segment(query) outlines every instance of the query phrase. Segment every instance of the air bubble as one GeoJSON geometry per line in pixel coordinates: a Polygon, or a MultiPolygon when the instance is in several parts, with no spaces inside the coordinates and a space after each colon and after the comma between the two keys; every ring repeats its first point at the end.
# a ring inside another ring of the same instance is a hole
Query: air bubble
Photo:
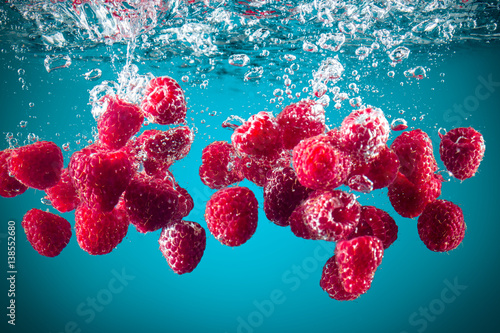
{"type": "Polygon", "coordinates": [[[66,144],[65,142],[62,146],[62,147],[64,151],[69,151],[70,149],[70,144],[68,141],[66,144]]]}
{"type": "Polygon", "coordinates": [[[21,128],[25,128],[27,126],[28,122],[24,120],[20,122],[19,125],[21,128]]]}
{"type": "Polygon", "coordinates": [[[352,107],[360,107],[362,105],[362,101],[361,97],[357,97],[350,99],[349,102],[352,107]]]}
{"type": "Polygon", "coordinates": [[[250,58],[245,54],[234,54],[236,55],[231,55],[228,60],[229,64],[234,66],[241,67],[245,66],[250,60],[250,58]]]}
{"type": "Polygon", "coordinates": [[[390,71],[387,73],[388,77],[393,78],[395,76],[395,72],[394,71],[390,71]]]}
{"type": "Polygon", "coordinates": [[[40,199],[41,203],[45,205],[50,205],[52,204],[50,200],[46,197],[44,197],[40,199]]]}
{"type": "Polygon", "coordinates": [[[404,130],[407,128],[408,128],[406,120],[402,118],[396,118],[398,119],[394,119],[391,123],[391,129],[394,131],[399,131],[404,130]]]}
{"type": "Polygon", "coordinates": [[[296,56],[295,56],[291,54],[287,54],[284,56],[285,60],[289,61],[293,61],[296,60],[296,56]]]}
{"type": "Polygon", "coordinates": [[[89,81],[94,81],[100,78],[101,78],[102,74],[102,70],[101,70],[97,68],[95,69],[93,69],[88,72],[84,74],[85,79],[89,81]]]}
{"type": "Polygon", "coordinates": [[[59,55],[51,56],[47,55],[44,61],[44,66],[48,73],[58,69],[65,68],[69,67],[72,63],[71,58],[67,55],[59,55]]]}
{"type": "Polygon", "coordinates": [[[18,74],[22,76],[23,75],[25,74],[25,70],[21,68],[19,69],[18,70],[18,74]]]}
{"type": "Polygon", "coordinates": [[[283,90],[281,89],[276,89],[273,91],[273,95],[276,97],[282,96],[283,94],[283,90]]]}
{"type": "Polygon", "coordinates": [[[28,106],[29,104],[29,107],[33,108],[31,107],[34,107],[35,104],[33,102],[29,102],[28,106]]]}

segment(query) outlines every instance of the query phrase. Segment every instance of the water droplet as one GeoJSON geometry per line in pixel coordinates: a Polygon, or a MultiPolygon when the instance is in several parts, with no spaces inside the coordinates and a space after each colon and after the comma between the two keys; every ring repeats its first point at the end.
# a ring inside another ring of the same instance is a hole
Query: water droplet
{"type": "Polygon", "coordinates": [[[394,119],[391,123],[391,129],[394,131],[399,131],[404,130],[407,128],[408,128],[406,120],[402,118],[396,118],[398,119],[394,119]]]}
{"type": "Polygon", "coordinates": [[[89,71],[84,74],[84,78],[89,81],[94,81],[102,77],[102,70],[96,68],[89,71]]]}
{"type": "Polygon", "coordinates": [[[250,60],[250,58],[245,54],[233,54],[235,55],[231,55],[228,60],[229,64],[234,66],[241,67],[245,66],[250,60]]]}
{"type": "Polygon", "coordinates": [[[57,55],[51,56],[47,55],[44,61],[44,66],[48,73],[58,69],[65,68],[69,67],[72,63],[71,58],[67,55],[57,55]]]}

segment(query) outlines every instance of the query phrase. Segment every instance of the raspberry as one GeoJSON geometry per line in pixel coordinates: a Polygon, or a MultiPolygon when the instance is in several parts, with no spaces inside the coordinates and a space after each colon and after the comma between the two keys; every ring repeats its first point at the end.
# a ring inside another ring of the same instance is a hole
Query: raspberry
{"type": "Polygon", "coordinates": [[[463,180],[474,176],[483,158],[485,150],[485,146],[483,136],[473,128],[469,127],[470,128],[456,128],[451,130],[441,137],[440,150],[441,159],[448,171],[452,173],[454,177],[460,180],[463,180]]]}
{"type": "Polygon", "coordinates": [[[432,142],[426,133],[419,129],[418,129],[403,133],[397,137],[395,139],[391,145],[391,147],[398,156],[400,163],[400,167],[399,171],[411,182],[419,182],[427,177],[437,171],[437,164],[433,154],[432,142]]]}
{"type": "Polygon", "coordinates": [[[398,228],[394,220],[387,212],[372,206],[362,206],[361,211],[360,220],[353,233],[351,233],[346,239],[351,239],[362,236],[374,236],[382,241],[384,250],[388,248],[397,238],[398,228]]]}
{"type": "Polygon", "coordinates": [[[101,211],[84,203],[83,203],[76,208],[75,215],[75,230],[78,243],[82,249],[92,255],[101,255],[109,253],[123,240],[126,235],[128,230],[129,222],[126,212],[119,206],[108,212],[101,211]]]}
{"type": "Polygon", "coordinates": [[[155,78],[150,81],[145,90],[141,107],[144,114],[148,119],[150,121],[161,125],[176,124],[182,123],[185,119],[187,110],[184,92],[178,83],[170,77],[165,76],[155,78]]]}
{"type": "Polygon", "coordinates": [[[160,250],[167,261],[169,265],[176,274],[185,274],[193,271],[201,260],[206,246],[206,237],[205,230],[196,222],[178,220],[170,223],[162,229],[159,241],[160,250]]]}
{"type": "Polygon", "coordinates": [[[466,228],[462,211],[460,207],[450,201],[442,200],[436,200],[426,206],[422,214],[418,220],[417,227],[420,238],[431,251],[442,252],[446,252],[455,249],[462,241],[464,237],[466,228]]]}
{"type": "Polygon", "coordinates": [[[269,176],[265,184],[264,191],[264,211],[268,219],[279,226],[285,226],[289,225],[288,219],[294,210],[302,201],[306,199],[311,192],[312,191],[300,184],[292,167],[278,167],[270,172],[269,176]]]}
{"type": "Polygon", "coordinates": [[[424,181],[417,183],[413,183],[406,178],[402,173],[399,173],[394,182],[388,187],[388,195],[391,203],[396,212],[403,217],[412,218],[420,215],[427,204],[435,200],[441,193],[441,185],[442,179],[437,175],[433,174],[424,181]]]}
{"type": "Polygon", "coordinates": [[[354,229],[359,222],[360,214],[360,205],[356,200],[354,195],[341,191],[316,190],[294,210],[289,219],[291,230],[296,236],[307,239],[334,241],[342,240],[354,231],[354,229]]]}
{"type": "Polygon", "coordinates": [[[251,116],[245,123],[235,129],[231,138],[232,143],[238,153],[245,155],[264,156],[269,157],[274,156],[281,149],[280,136],[280,132],[278,124],[276,120],[271,113],[265,112],[263,111],[251,116]]]}
{"type": "Polygon", "coordinates": [[[167,225],[178,213],[179,194],[168,181],[139,174],[133,178],[124,194],[124,199],[126,210],[129,216],[131,223],[136,226],[137,230],[142,233],[158,230],[167,225]]]}
{"type": "Polygon", "coordinates": [[[95,144],[73,153],[69,165],[69,172],[75,187],[80,195],[80,199],[98,210],[105,212],[113,210],[123,192],[124,192],[134,172],[130,156],[123,151],[108,151],[95,144]]]}
{"type": "Polygon", "coordinates": [[[369,159],[377,155],[379,151],[383,148],[388,140],[390,129],[389,123],[380,109],[374,108],[368,108],[354,111],[344,119],[341,125],[340,132],[344,142],[345,149],[352,155],[362,159],[369,159]]]}
{"type": "Polygon", "coordinates": [[[347,240],[341,241],[336,244],[335,253],[335,257],[338,267],[339,277],[346,292],[357,294],[363,294],[370,288],[374,274],[381,262],[384,251],[382,241],[377,238],[372,236],[363,236],[347,240]]]}
{"type": "Polygon", "coordinates": [[[9,174],[8,165],[8,161],[10,157],[12,151],[11,149],[7,149],[0,152],[0,196],[8,198],[14,197],[23,193],[27,190],[27,186],[26,186],[21,183],[15,178],[9,174]]]}
{"type": "Polygon", "coordinates": [[[166,164],[171,165],[177,160],[184,158],[189,152],[194,138],[193,132],[187,126],[182,126],[163,131],[148,132],[149,135],[144,139],[144,149],[148,158],[156,159],[166,164]]]}
{"type": "Polygon", "coordinates": [[[258,213],[258,202],[253,192],[249,189],[245,187],[228,187],[220,190],[213,194],[206,205],[205,218],[209,230],[220,243],[231,247],[240,246],[250,239],[255,232],[257,227],[258,213]]]}
{"type": "Polygon", "coordinates": [[[245,178],[239,169],[240,160],[236,155],[236,151],[232,145],[223,141],[216,141],[205,147],[202,152],[202,164],[199,169],[200,178],[203,183],[212,189],[219,189],[241,181],[245,178]]]}
{"type": "Polygon", "coordinates": [[[321,278],[320,283],[320,287],[332,298],[336,300],[342,301],[355,300],[362,294],[358,293],[350,293],[345,290],[341,279],[339,275],[339,271],[335,256],[332,256],[326,263],[323,269],[321,278]]]}
{"type": "Polygon", "coordinates": [[[286,151],[282,151],[280,154],[272,158],[262,157],[259,158],[247,156],[242,157],[239,165],[240,171],[244,176],[244,177],[252,182],[258,186],[263,187],[266,182],[268,174],[272,169],[279,167],[284,167],[290,165],[290,156],[286,151]]]}
{"type": "Polygon", "coordinates": [[[57,215],[34,208],[28,211],[24,216],[21,224],[26,234],[27,239],[35,250],[43,256],[52,257],[59,255],[69,242],[72,234],[70,223],[65,219],[57,215]]]}
{"type": "Polygon", "coordinates": [[[136,134],[141,128],[144,117],[140,109],[137,105],[131,104],[117,98],[114,98],[107,96],[108,100],[107,108],[98,121],[98,128],[99,140],[112,150],[120,149],[125,145],[132,135],[136,134]]]}
{"type": "Polygon", "coordinates": [[[60,181],[54,186],[45,190],[46,194],[47,194],[46,198],[50,201],[53,207],[62,213],[71,211],[75,209],[78,205],[80,201],[78,194],[72,182],[71,177],[67,168],[64,168],[62,172],[60,181]]]}
{"type": "Polygon", "coordinates": [[[286,106],[278,115],[276,118],[278,124],[281,130],[281,136],[284,149],[293,149],[301,140],[309,137],[318,135],[323,133],[325,129],[325,112],[321,104],[311,100],[302,100],[302,101],[286,106]]]}
{"type": "Polygon", "coordinates": [[[58,183],[60,179],[63,166],[63,157],[61,149],[55,143],[47,141],[40,141],[12,150],[8,161],[10,173],[20,182],[26,186],[41,190],[52,187],[58,183]]]}
{"type": "Polygon", "coordinates": [[[351,166],[351,162],[348,156],[342,151],[331,145],[329,137],[325,135],[319,135],[301,141],[293,150],[293,164],[299,180],[301,184],[309,188],[316,189],[334,189],[343,183],[346,179],[350,171],[351,166]]]}
{"type": "Polygon", "coordinates": [[[173,218],[175,220],[179,220],[188,215],[194,207],[194,203],[193,199],[186,189],[183,188],[177,185],[175,188],[178,198],[178,208],[176,213],[173,218]]]}

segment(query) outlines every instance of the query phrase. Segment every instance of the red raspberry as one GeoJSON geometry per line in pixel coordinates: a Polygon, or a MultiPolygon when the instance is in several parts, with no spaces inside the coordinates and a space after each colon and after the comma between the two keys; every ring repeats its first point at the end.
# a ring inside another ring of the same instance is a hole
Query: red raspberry
{"type": "Polygon", "coordinates": [[[305,186],[312,189],[333,189],[341,185],[346,179],[350,171],[351,165],[351,161],[345,153],[329,143],[330,139],[325,135],[321,135],[309,138],[301,141],[293,150],[293,165],[300,183],[305,186]]]}
{"type": "Polygon", "coordinates": [[[269,176],[265,184],[264,191],[264,211],[268,219],[279,226],[288,226],[289,222],[288,219],[294,210],[302,201],[306,199],[311,192],[312,191],[300,184],[292,167],[278,167],[270,172],[269,176]]]}
{"type": "Polygon", "coordinates": [[[356,200],[354,195],[341,191],[336,191],[318,190],[313,193],[294,210],[289,219],[291,230],[296,236],[306,239],[336,241],[343,239],[353,232],[354,229],[359,222],[360,214],[360,205],[356,200]]]}
{"type": "Polygon", "coordinates": [[[245,123],[235,129],[231,138],[232,143],[238,153],[245,155],[264,156],[268,157],[275,156],[277,152],[281,149],[280,136],[280,132],[278,124],[276,120],[271,113],[263,111],[251,116],[245,123]]]}
{"type": "Polygon", "coordinates": [[[362,293],[350,293],[345,290],[341,279],[339,275],[339,269],[336,260],[335,256],[332,256],[326,263],[323,270],[320,282],[320,286],[324,291],[328,293],[330,297],[336,300],[343,301],[354,300],[358,298],[362,293]]]}
{"type": "Polygon", "coordinates": [[[441,137],[440,150],[441,159],[448,171],[452,173],[454,177],[460,180],[463,180],[474,176],[483,158],[485,150],[485,146],[483,136],[473,128],[469,127],[470,128],[456,128],[451,130],[441,137]]]}
{"type": "Polygon", "coordinates": [[[108,100],[107,108],[98,121],[98,126],[99,140],[112,150],[120,149],[125,145],[132,135],[136,134],[141,128],[144,118],[140,109],[137,105],[131,104],[117,98],[106,96],[108,100]]]}
{"type": "Polygon", "coordinates": [[[0,196],[8,198],[14,197],[23,193],[27,190],[27,186],[26,186],[21,183],[15,178],[9,174],[8,165],[8,161],[10,157],[12,151],[11,149],[7,149],[0,152],[0,196]]]}
{"type": "Polygon", "coordinates": [[[399,171],[411,182],[419,182],[427,178],[432,174],[437,171],[437,164],[433,154],[432,142],[426,133],[419,129],[418,129],[407,132],[404,132],[396,138],[391,145],[391,147],[398,156],[400,163],[400,167],[399,171]]]}
{"type": "Polygon", "coordinates": [[[343,139],[345,148],[350,154],[359,158],[370,159],[377,155],[380,150],[385,146],[389,136],[390,128],[389,124],[382,111],[376,108],[368,108],[354,111],[344,119],[341,125],[340,132],[343,139]]]}
{"type": "Polygon", "coordinates": [[[442,252],[446,252],[455,249],[462,241],[464,237],[466,228],[462,211],[460,207],[450,201],[442,200],[436,200],[426,206],[422,214],[418,220],[417,227],[420,238],[431,251],[442,252]]]}
{"type": "Polygon", "coordinates": [[[325,112],[322,105],[312,100],[302,100],[302,101],[286,106],[278,115],[276,118],[281,131],[281,135],[284,149],[293,149],[301,140],[309,137],[318,135],[323,133],[325,129],[325,112]]]}
{"type": "Polygon", "coordinates": [[[113,210],[123,192],[124,192],[134,172],[130,156],[123,151],[108,151],[99,146],[95,144],[73,153],[69,165],[69,172],[75,187],[80,195],[80,199],[96,209],[106,212],[113,210]]]}
{"type": "Polygon", "coordinates": [[[8,161],[9,167],[9,171],[18,181],[27,186],[41,190],[54,186],[59,182],[63,166],[63,157],[61,149],[55,143],[47,141],[40,141],[12,150],[8,161]]]}
{"type": "Polygon", "coordinates": [[[338,266],[339,276],[345,291],[349,293],[362,294],[366,292],[370,287],[375,273],[382,260],[384,251],[382,241],[376,237],[370,236],[363,236],[348,240],[341,241],[336,244],[335,255],[336,261],[338,266]]]}
{"type": "Polygon", "coordinates": [[[209,230],[219,242],[225,245],[233,247],[241,245],[250,239],[255,232],[257,227],[258,213],[258,202],[253,192],[249,189],[245,187],[228,187],[220,190],[213,194],[206,205],[205,218],[209,230]]]}
{"type": "Polygon", "coordinates": [[[167,181],[160,179],[138,174],[130,183],[124,195],[125,206],[131,223],[134,224],[139,232],[144,233],[160,229],[167,225],[178,214],[179,206],[179,194],[167,181]]]}
{"type": "Polygon", "coordinates": [[[141,107],[144,114],[150,121],[161,125],[176,124],[184,122],[185,120],[187,110],[184,92],[178,83],[170,77],[165,76],[163,77],[158,77],[151,80],[145,90],[141,107]]]}
{"type": "Polygon", "coordinates": [[[194,133],[186,126],[182,126],[163,131],[148,132],[149,135],[144,139],[144,149],[148,158],[156,159],[169,165],[173,164],[175,161],[184,158],[189,153],[194,137],[194,133]]]}
{"type": "Polygon", "coordinates": [[[427,204],[435,200],[441,193],[441,185],[442,179],[440,176],[433,174],[425,180],[418,183],[413,183],[406,178],[402,173],[399,173],[395,181],[388,187],[388,195],[391,203],[396,212],[403,217],[411,218],[419,216],[422,212],[427,204]]]}
{"type": "Polygon", "coordinates": [[[242,157],[239,165],[240,171],[244,176],[244,177],[252,182],[258,186],[263,187],[266,182],[268,174],[271,170],[275,168],[289,166],[290,164],[290,156],[287,151],[283,151],[276,157],[271,158],[263,157],[258,158],[256,157],[246,156],[242,157]]]}
{"type": "Polygon", "coordinates": [[[64,168],[62,172],[60,181],[54,186],[45,190],[46,194],[47,194],[46,198],[50,201],[53,207],[62,213],[71,211],[75,209],[78,205],[80,201],[78,194],[72,182],[71,177],[67,168],[64,168]]]}
{"type": "Polygon", "coordinates": [[[193,199],[186,189],[183,188],[177,185],[176,185],[175,189],[177,193],[178,199],[178,208],[176,213],[173,218],[175,220],[179,220],[187,216],[191,211],[194,207],[194,203],[193,199]]]}
{"type": "Polygon", "coordinates": [[[129,222],[126,212],[122,208],[118,206],[109,212],[104,212],[99,210],[84,203],[83,203],[76,208],[75,215],[75,230],[78,243],[82,249],[92,255],[101,255],[109,253],[123,240],[126,235],[128,230],[129,222]]]}
{"type": "Polygon", "coordinates": [[[72,234],[70,223],[65,219],[57,215],[37,209],[30,209],[24,216],[21,224],[26,234],[27,239],[35,250],[43,256],[52,257],[59,255],[69,242],[72,234]]]}
{"type": "Polygon", "coordinates": [[[372,206],[362,206],[361,211],[360,220],[353,233],[351,233],[346,239],[351,239],[362,236],[374,236],[381,240],[385,251],[397,238],[398,228],[394,220],[387,212],[372,206]]]}
{"type": "Polygon", "coordinates": [[[202,164],[199,169],[200,178],[203,183],[212,189],[219,189],[238,182],[242,181],[244,177],[240,170],[241,159],[236,156],[236,151],[232,145],[223,141],[217,141],[211,143],[203,149],[202,156],[202,164]]]}
{"type": "Polygon", "coordinates": [[[163,228],[159,240],[160,250],[167,261],[169,265],[176,274],[183,274],[192,272],[200,262],[206,246],[206,235],[205,231],[199,223],[179,220],[171,222],[163,228]]]}

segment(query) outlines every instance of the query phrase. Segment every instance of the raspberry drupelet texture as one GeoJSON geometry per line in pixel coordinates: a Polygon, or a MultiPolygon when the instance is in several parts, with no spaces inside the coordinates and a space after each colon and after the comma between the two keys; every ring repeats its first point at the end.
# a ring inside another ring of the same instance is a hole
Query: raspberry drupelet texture
{"type": "Polygon", "coordinates": [[[258,218],[258,202],[253,192],[249,189],[245,187],[228,187],[220,190],[213,194],[206,205],[205,218],[209,230],[216,239],[222,244],[233,247],[242,245],[249,240],[256,231],[258,218]]]}
{"type": "Polygon", "coordinates": [[[289,219],[291,230],[296,236],[307,239],[317,240],[336,241],[344,239],[353,232],[359,222],[360,214],[360,205],[356,200],[354,195],[341,191],[318,190],[314,192],[294,210],[289,219]]]}
{"type": "Polygon", "coordinates": [[[26,186],[41,190],[52,187],[58,183],[60,179],[63,166],[63,157],[61,149],[55,143],[48,141],[38,141],[38,142],[14,149],[11,152],[8,161],[8,168],[10,173],[20,182],[26,186]]]}
{"type": "Polygon", "coordinates": [[[192,272],[197,266],[201,260],[206,246],[206,233],[199,223],[187,221],[178,220],[171,222],[163,228],[159,240],[159,244],[160,250],[174,272],[179,275],[192,272]]]}
{"type": "Polygon", "coordinates": [[[9,174],[8,165],[8,161],[10,157],[12,150],[10,149],[6,149],[0,152],[0,196],[8,198],[12,198],[25,192],[28,187],[20,182],[14,177],[9,174]]]}
{"type": "Polygon", "coordinates": [[[471,127],[465,128],[454,128],[441,137],[440,150],[440,156],[447,170],[452,173],[454,177],[460,180],[465,180],[475,175],[484,156],[485,148],[484,138],[480,133],[471,127]]]}
{"type": "Polygon", "coordinates": [[[282,151],[280,154],[272,157],[259,157],[243,156],[239,164],[239,168],[240,172],[244,175],[244,177],[258,186],[262,187],[265,185],[268,175],[270,171],[276,168],[290,166],[290,156],[287,151],[282,151]]]}
{"type": "Polygon", "coordinates": [[[303,139],[324,133],[325,127],[325,112],[322,105],[312,100],[302,100],[302,101],[286,106],[277,116],[276,118],[281,131],[281,141],[282,139],[284,149],[292,149],[303,139]]]}
{"type": "Polygon", "coordinates": [[[45,190],[47,196],[45,197],[50,201],[52,206],[60,212],[68,212],[73,210],[79,205],[80,201],[78,194],[74,185],[73,185],[71,177],[67,168],[64,168],[62,172],[60,181],[54,186],[45,190]]]}
{"type": "Polygon", "coordinates": [[[101,255],[109,253],[124,239],[128,231],[129,221],[126,213],[120,205],[108,212],[103,212],[82,202],[75,211],[75,231],[77,240],[80,247],[85,251],[92,255],[101,255]]]}
{"type": "Polygon", "coordinates": [[[189,153],[194,138],[194,134],[188,126],[181,126],[179,127],[173,128],[166,131],[155,130],[154,132],[148,130],[148,134],[144,140],[144,144],[143,146],[148,158],[154,159],[169,165],[173,164],[174,162],[183,158],[189,153]]]}
{"type": "Polygon", "coordinates": [[[99,140],[110,149],[115,150],[123,147],[131,137],[139,131],[142,125],[144,118],[139,106],[124,101],[116,97],[115,98],[107,96],[108,102],[106,111],[101,116],[98,120],[98,130],[99,140]]]}
{"type": "Polygon", "coordinates": [[[43,256],[52,257],[59,255],[69,242],[72,234],[70,223],[65,219],[57,215],[34,208],[28,211],[24,216],[21,224],[26,234],[27,239],[35,250],[43,256]]]}
{"type": "Polygon", "coordinates": [[[293,165],[300,183],[306,187],[317,190],[322,189],[333,189],[341,185],[347,178],[350,172],[352,163],[349,157],[341,150],[335,147],[330,143],[331,139],[328,135],[320,135],[302,140],[293,150],[293,165]]]}
{"type": "Polygon", "coordinates": [[[141,105],[143,113],[151,122],[162,125],[175,124],[181,123],[185,120],[187,109],[184,93],[178,82],[167,76],[153,78],[147,86],[144,93],[144,98],[141,105]]]}
{"type": "Polygon", "coordinates": [[[339,269],[336,260],[335,256],[332,256],[326,263],[323,269],[321,278],[320,283],[320,287],[332,298],[336,300],[343,301],[354,300],[358,298],[362,293],[351,293],[346,291],[342,283],[339,273],[339,269]]]}
{"type": "Polygon", "coordinates": [[[288,219],[296,207],[304,200],[305,200],[312,191],[300,184],[292,167],[278,167],[270,172],[269,176],[266,181],[264,188],[264,211],[268,219],[279,226],[288,226],[289,222],[288,219]]]}
{"type": "Polygon", "coordinates": [[[361,209],[360,220],[354,231],[346,239],[351,239],[362,236],[374,236],[382,241],[384,250],[386,249],[397,239],[398,227],[393,218],[386,212],[373,206],[362,206],[361,209]]]}
{"type": "Polygon", "coordinates": [[[422,214],[418,220],[417,227],[420,238],[431,251],[440,252],[446,252],[455,249],[462,241],[464,237],[466,228],[462,210],[459,206],[449,201],[443,200],[436,200],[426,206],[422,214]]]}
{"type": "Polygon", "coordinates": [[[204,148],[202,152],[202,164],[199,169],[200,178],[203,183],[212,189],[220,189],[232,184],[242,181],[244,178],[239,165],[241,161],[232,145],[224,141],[215,141],[204,148]]]}

